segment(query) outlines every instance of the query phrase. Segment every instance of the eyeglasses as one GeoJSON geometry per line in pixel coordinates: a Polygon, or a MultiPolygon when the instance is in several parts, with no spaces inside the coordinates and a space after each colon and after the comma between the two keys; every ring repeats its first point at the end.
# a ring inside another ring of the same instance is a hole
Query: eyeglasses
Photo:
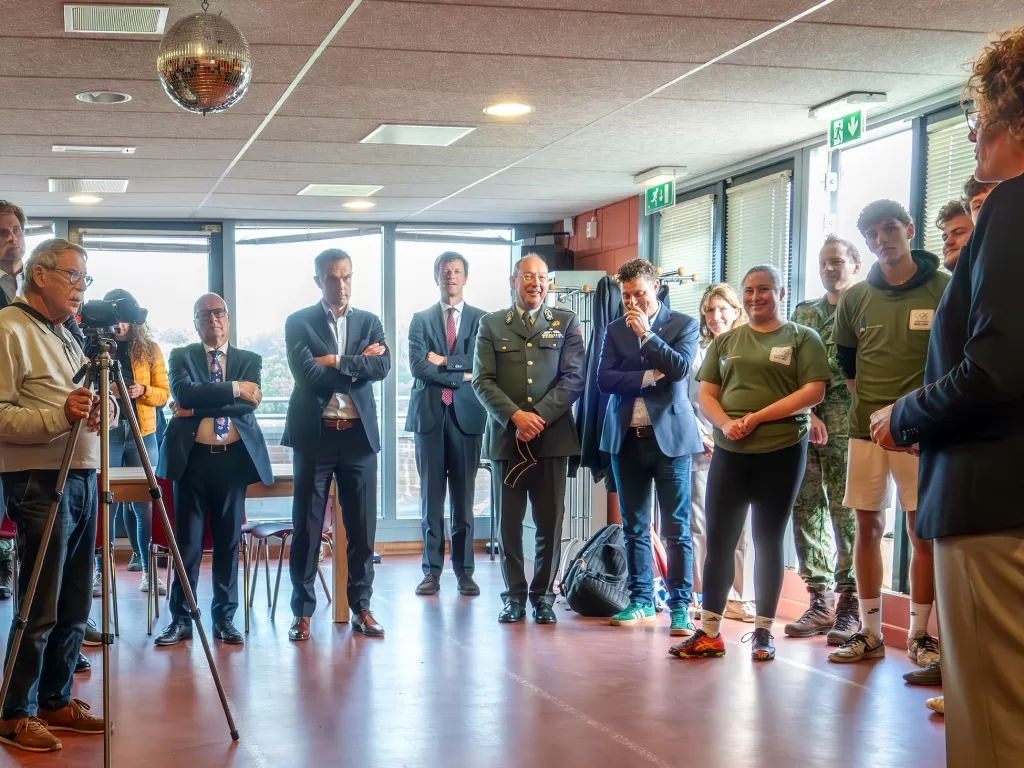
{"type": "Polygon", "coordinates": [[[216,308],[218,309],[206,310],[202,310],[195,313],[195,317],[201,321],[209,321],[211,318],[222,319],[227,316],[228,312],[225,308],[216,308]]]}
{"type": "Polygon", "coordinates": [[[83,281],[86,289],[93,283],[93,278],[85,274],[78,270],[72,269],[71,270],[44,266],[45,270],[63,273],[67,278],[73,287],[83,281]]]}
{"type": "Polygon", "coordinates": [[[524,281],[529,282],[547,283],[550,277],[546,274],[528,273],[519,273],[519,277],[523,279],[524,281]]]}
{"type": "Polygon", "coordinates": [[[964,111],[970,135],[976,134],[979,124],[979,111],[974,101],[962,102],[961,107],[964,111]]]}

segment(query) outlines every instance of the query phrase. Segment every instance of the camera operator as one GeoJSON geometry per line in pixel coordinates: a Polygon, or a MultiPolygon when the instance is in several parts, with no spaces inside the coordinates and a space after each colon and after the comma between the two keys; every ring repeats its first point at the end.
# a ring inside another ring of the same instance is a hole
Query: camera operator
{"type": "MultiPolygon", "coordinates": [[[[100,462],[99,397],[72,381],[86,360],[73,336],[62,325],[78,312],[91,279],[86,274],[86,250],[65,240],[51,239],[39,244],[25,264],[24,295],[0,313],[0,466],[8,512],[18,529],[18,550],[23,564],[19,579],[19,600],[23,600],[37,557],[45,557],[17,659],[7,659],[14,667],[9,690],[0,713],[0,742],[28,751],[56,751],[62,746],[50,730],[64,730],[89,734],[103,734],[104,720],[91,714],[88,705],[71,697],[72,677],[82,643],[91,604],[92,560],[96,537],[97,484],[95,474],[100,462]],[[47,551],[40,550],[62,459],[73,423],[84,418],[89,419],[76,447],[47,551]]],[[[111,400],[110,421],[116,425],[119,411],[111,400]]],[[[8,651],[16,631],[12,624],[8,651]]]]}

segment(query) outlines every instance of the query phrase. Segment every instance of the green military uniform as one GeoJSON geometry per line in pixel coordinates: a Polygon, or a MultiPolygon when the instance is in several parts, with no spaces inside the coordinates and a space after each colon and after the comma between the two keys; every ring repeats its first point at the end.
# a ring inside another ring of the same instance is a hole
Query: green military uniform
{"type": "Polygon", "coordinates": [[[553,582],[558,569],[568,457],[579,455],[580,445],[571,409],[584,390],[585,349],[576,314],[567,310],[544,307],[529,313],[515,307],[481,318],[473,368],[473,387],[488,414],[481,455],[492,461],[492,485],[498,520],[502,571],[507,586],[502,599],[524,606],[528,595],[534,606],[554,603],[553,582]],[[522,532],[528,498],[537,530],[534,578],[528,589],[525,575],[522,532]],[[542,433],[528,443],[518,441],[512,415],[521,410],[536,413],[546,422],[542,433]]]}
{"type": "Polygon", "coordinates": [[[792,321],[816,330],[825,344],[832,376],[828,383],[823,401],[812,410],[825,425],[829,438],[824,446],[809,444],[805,475],[794,506],[793,527],[800,575],[809,589],[825,592],[834,584],[837,592],[856,592],[856,584],[853,569],[853,551],[856,527],[854,511],[842,505],[845,491],[848,445],[848,423],[851,397],[837,359],[837,346],[833,339],[836,307],[825,297],[800,303],[793,312],[792,321]],[[830,541],[833,536],[835,549],[830,541]]]}

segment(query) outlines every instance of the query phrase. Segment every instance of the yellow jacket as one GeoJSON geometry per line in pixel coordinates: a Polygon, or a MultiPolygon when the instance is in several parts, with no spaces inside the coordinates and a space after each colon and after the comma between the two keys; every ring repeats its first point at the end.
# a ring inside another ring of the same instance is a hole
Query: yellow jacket
{"type": "Polygon", "coordinates": [[[140,429],[143,436],[155,433],[157,421],[156,416],[156,409],[164,406],[170,397],[169,384],[163,355],[158,345],[154,344],[154,362],[152,366],[145,360],[132,360],[132,370],[135,383],[144,387],[144,392],[135,401],[140,429]]]}

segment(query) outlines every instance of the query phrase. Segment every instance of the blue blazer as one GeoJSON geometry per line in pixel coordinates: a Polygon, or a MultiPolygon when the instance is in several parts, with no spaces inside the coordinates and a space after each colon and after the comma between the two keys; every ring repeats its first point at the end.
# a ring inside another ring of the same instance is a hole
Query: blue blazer
{"type": "Polygon", "coordinates": [[[195,411],[192,417],[171,419],[166,428],[159,454],[157,475],[170,481],[178,481],[183,477],[201,419],[209,417],[230,417],[253,463],[257,477],[247,479],[248,484],[260,480],[267,485],[273,484],[274,480],[266,444],[260,427],[254,415],[255,406],[249,402],[233,396],[231,381],[246,381],[261,385],[262,358],[258,354],[229,346],[223,383],[211,383],[207,352],[201,342],[172,350],[169,357],[168,375],[171,397],[184,408],[195,411]]]}
{"type": "Polygon", "coordinates": [[[470,435],[482,435],[485,428],[487,415],[469,381],[464,381],[464,374],[471,371],[480,319],[487,313],[475,307],[464,305],[454,352],[449,355],[444,313],[438,302],[429,308],[413,315],[409,329],[409,364],[415,381],[411,392],[405,429],[410,432],[425,433],[430,431],[440,422],[442,415],[441,391],[446,388],[453,390],[453,404],[460,429],[470,435]],[[448,358],[443,368],[427,363],[426,358],[428,351],[448,358]]]}
{"type": "Polygon", "coordinates": [[[313,358],[338,353],[335,337],[323,305],[319,303],[289,315],[285,324],[285,339],[288,363],[295,382],[288,407],[282,445],[301,450],[313,450],[319,445],[323,411],[336,392],[349,395],[358,413],[369,444],[374,452],[380,452],[378,419],[372,383],[386,379],[391,367],[390,348],[381,356],[362,356],[362,351],[373,343],[387,346],[382,324],[377,316],[364,310],[353,309],[348,319],[346,348],[340,358],[340,368],[332,368],[318,365],[313,358]]]}
{"type": "Polygon", "coordinates": [[[635,399],[643,396],[658,445],[663,454],[672,458],[703,452],[703,447],[688,394],[690,369],[698,346],[698,323],[690,316],[670,310],[663,304],[650,325],[656,335],[641,346],[639,338],[626,324],[625,318],[620,318],[608,325],[599,362],[598,387],[610,397],[602,431],[600,449],[612,454],[619,454],[630,423],[635,399]],[[654,368],[666,376],[648,388],[641,388],[644,372],[654,368]]]}
{"type": "Polygon", "coordinates": [[[925,538],[991,533],[1024,527],[1024,507],[1018,502],[1024,494],[1024,474],[1020,470],[1024,436],[1024,327],[1021,317],[1019,288],[1024,282],[1024,261],[1021,256],[1024,239],[1024,176],[999,183],[984,203],[972,237],[962,249],[951,280],[937,308],[931,330],[924,386],[895,402],[889,426],[897,445],[920,444],[919,489],[916,534],[925,538]]]}

